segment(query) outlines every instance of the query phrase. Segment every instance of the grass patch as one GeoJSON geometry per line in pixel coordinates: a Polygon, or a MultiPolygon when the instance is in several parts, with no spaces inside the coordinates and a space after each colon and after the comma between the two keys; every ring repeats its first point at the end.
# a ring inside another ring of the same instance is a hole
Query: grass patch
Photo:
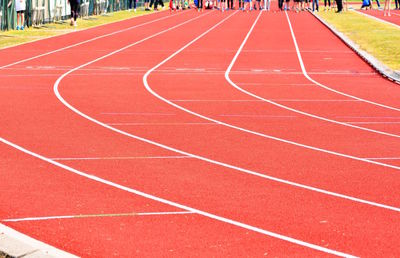
{"type": "Polygon", "coordinates": [[[390,68],[399,71],[400,69],[400,29],[390,25],[374,20],[352,11],[348,11],[339,15],[333,12],[320,12],[318,15],[337,29],[358,45],[359,45],[361,49],[372,55],[381,62],[390,68]]]}
{"type": "Polygon", "coordinates": [[[69,25],[69,20],[62,23],[52,23],[46,24],[39,28],[27,28],[23,31],[9,30],[11,31],[0,31],[0,49],[3,48],[20,44],[37,40],[49,37],[67,33],[78,30],[81,30],[97,26],[104,24],[123,20],[131,18],[137,16],[147,14],[152,12],[146,12],[138,9],[136,13],[132,12],[124,11],[115,12],[105,15],[94,16],[90,16],[89,19],[77,19],[78,27],[74,27],[69,25]]]}

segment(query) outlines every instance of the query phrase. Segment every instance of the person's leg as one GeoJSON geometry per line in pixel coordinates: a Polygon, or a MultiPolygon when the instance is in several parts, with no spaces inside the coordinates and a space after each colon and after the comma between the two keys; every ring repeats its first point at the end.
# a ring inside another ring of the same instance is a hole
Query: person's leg
{"type": "Polygon", "coordinates": [[[16,30],[19,30],[20,28],[20,13],[18,10],[17,15],[17,21],[16,30]]]}
{"type": "Polygon", "coordinates": [[[386,16],[387,10],[386,12],[387,8],[387,2],[389,1],[385,0],[383,11],[384,16],[386,16]]]}
{"type": "Polygon", "coordinates": [[[337,12],[341,12],[343,8],[342,4],[342,0],[336,0],[337,8],[338,9],[337,12]]]}
{"type": "Polygon", "coordinates": [[[22,30],[24,30],[24,11],[21,11],[20,15],[21,19],[20,25],[22,30]]]}

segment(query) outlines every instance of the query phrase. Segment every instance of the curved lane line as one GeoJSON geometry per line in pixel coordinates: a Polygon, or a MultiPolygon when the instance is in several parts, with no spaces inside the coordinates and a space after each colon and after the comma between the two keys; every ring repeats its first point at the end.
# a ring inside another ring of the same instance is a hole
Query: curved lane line
{"type": "MultiPolygon", "coordinates": [[[[400,167],[370,160],[323,149],[314,147],[272,136],[263,134],[229,124],[210,118],[187,109],[176,104],[162,97],[152,90],[147,81],[148,76],[152,72],[192,44],[205,34],[204,33],[193,40],[169,57],[148,71],[143,78],[143,82],[147,90],[153,95],[159,99],[183,111],[206,120],[231,128],[244,132],[270,139],[304,148],[351,159],[390,168],[400,170],[400,167]]],[[[125,132],[118,129],[113,128],[113,130],[136,139],[140,139],[163,148],[185,155],[215,164],[233,169],[249,174],[274,181],[325,194],[362,203],[395,211],[400,211],[400,208],[378,203],[365,200],[337,193],[306,185],[270,176],[253,171],[203,157],[160,144],[125,132]]],[[[92,118],[89,119],[101,125],[102,123],[92,118]]],[[[261,11],[257,18],[261,15],[261,11]]],[[[109,125],[108,128],[112,128],[109,125]]]]}
{"type": "Polygon", "coordinates": [[[342,257],[357,257],[345,253],[326,248],[276,233],[243,223],[236,221],[210,213],[171,201],[130,188],[104,179],[93,175],[88,174],[52,160],[36,153],[30,151],[24,148],[2,138],[0,138],[0,142],[2,142],[20,151],[35,157],[41,160],[52,164],[65,170],[83,177],[118,189],[140,196],[165,204],[207,217],[212,219],[239,227],[245,229],[275,238],[323,252],[335,255],[342,257]]]}
{"type": "MultiPolygon", "coordinates": [[[[388,205],[366,200],[338,193],[302,184],[267,175],[261,173],[214,160],[201,156],[180,150],[154,141],[131,134],[106,124],[87,115],[75,108],[64,99],[59,92],[58,88],[61,81],[64,77],[80,68],[105,58],[123,50],[122,48],[121,50],[113,52],[107,55],[80,66],[64,74],[58,79],[54,85],[54,92],[57,97],[67,108],[86,119],[96,124],[115,132],[140,141],[177,153],[201,160],[213,164],[265,179],[296,187],[311,191],[312,191],[335,197],[352,201],[372,206],[390,210],[400,212],[400,208],[388,205]]],[[[392,166],[377,162],[359,158],[355,158],[355,159],[364,161],[369,163],[387,166],[397,169],[400,169],[400,167],[392,166]]],[[[219,121],[208,118],[188,110],[186,112],[192,113],[207,120],[230,127],[232,127],[219,121]]],[[[148,71],[143,79],[146,87],[151,91],[147,83],[147,77],[151,72],[161,65],[161,64],[148,71]]],[[[293,143],[285,140],[271,137],[272,139],[304,147],[296,143],[293,143]]],[[[160,98],[179,109],[183,108],[157,95],[160,98]]],[[[234,129],[242,130],[243,132],[244,129],[233,127],[234,129]]],[[[185,45],[179,52],[189,45],[185,45]]],[[[131,46],[139,43],[137,42],[130,45],[131,46]]],[[[191,44],[195,41],[193,41],[188,44],[191,44]]],[[[204,36],[205,32],[201,35],[204,36]]],[[[196,38],[197,41],[200,38],[196,38]]],[[[142,43],[145,40],[141,40],[142,43]]],[[[329,151],[323,151],[329,153],[329,151]]]]}
{"type": "Polygon", "coordinates": [[[338,94],[357,100],[363,102],[377,106],[387,109],[393,110],[396,111],[400,111],[400,108],[389,106],[375,102],[357,97],[337,90],[328,87],[316,81],[309,76],[305,68],[305,66],[299,49],[295,35],[291,24],[290,19],[286,11],[285,11],[292,37],[295,47],[297,54],[298,59],[301,67],[301,69],[305,77],[311,82],[325,89],[338,94]]]}
{"type": "MultiPolygon", "coordinates": [[[[258,20],[256,20],[235,55],[225,73],[225,78],[233,87],[242,92],[248,95],[278,107],[306,116],[320,120],[353,128],[366,131],[391,137],[400,138],[400,135],[394,134],[372,129],[351,124],[319,116],[309,113],[298,110],[273,101],[262,97],[248,91],[240,87],[231,80],[229,76],[231,70],[242,50],[254,28],[258,20]]],[[[306,76],[306,75],[304,66],[301,61],[301,68],[306,78],[315,84],[317,83],[306,76]]],[[[298,53],[297,43],[296,46],[296,50],[298,53]]],[[[291,29],[290,20],[289,22],[290,27],[291,29]]],[[[298,56],[299,60],[302,58],[298,56]]],[[[292,31],[292,37],[294,35],[292,31]]],[[[296,42],[294,38],[295,44],[296,42]]]]}

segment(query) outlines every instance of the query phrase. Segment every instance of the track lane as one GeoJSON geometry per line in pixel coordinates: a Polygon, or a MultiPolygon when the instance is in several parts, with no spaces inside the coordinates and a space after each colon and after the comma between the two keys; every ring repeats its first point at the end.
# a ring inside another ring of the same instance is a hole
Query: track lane
{"type": "MultiPolygon", "coordinates": [[[[43,148],[44,146],[43,142],[40,143],[41,147],[40,148],[43,148]]],[[[66,146],[67,148],[71,148],[71,145],[69,145],[70,144],[70,142],[68,143],[68,146],[66,146]]],[[[35,146],[35,148],[38,148],[38,146],[34,145],[35,146]]],[[[26,104],[29,105],[30,103],[24,103],[26,104]]],[[[64,117],[64,120],[68,120],[64,117]]],[[[60,141],[59,137],[57,140],[60,141]]],[[[94,150],[92,148],[89,148],[89,149],[94,150]]],[[[49,131],[46,132],[48,134],[49,133],[49,131]]],[[[126,146],[123,146],[124,148],[126,148],[126,146]]],[[[29,115],[33,115],[31,113],[29,115]]],[[[64,134],[65,130],[63,131],[64,134]]],[[[48,109],[49,107],[46,107],[48,109]]],[[[79,128],[81,130],[82,128],[79,128]]],[[[35,138],[36,140],[38,139],[35,138]]],[[[96,140],[98,140],[97,138],[96,140]]],[[[308,250],[307,252],[309,252],[308,250]]],[[[37,99],[36,99],[37,102],[37,99]]],[[[11,127],[12,127],[12,124],[11,127]]],[[[76,151],[76,150],[73,150],[76,151]]],[[[87,136],[87,134],[86,135],[87,136]]],[[[108,151],[110,151],[108,150],[108,151]]],[[[42,100],[43,100],[43,99],[42,100]]],[[[54,110],[53,110],[54,111],[54,110]]],[[[42,121],[41,121],[42,122],[42,121]]],[[[68,122],[68,121],[67,121],[68,122]]],[[[79,124],[79,123],[78,123],[79,124]]],[[[75,126],[76,126],[76,125],[75,126]]],[[[82,133],[82,132],[81,133],[82,133]]],[[[48,135],[49,136],[49,135],[48,135]]],[[[47,143],[46,144],[47,144],[47,143]]],[[[73,143],[72,143],[73,144],[73,143]]],[[[64,152],[65,153],[65,152],[64,152]]]]}
{"type": "MultiPolygon", "coordinates": [[[[280,52],[279,55],[284,54],[285,58],[279,58],[271,53],[270,49],[276,48],[284,42],[288,32],[281,27],[282,33],[274,35],[274,39],[262,33],[262,29],[266,24],[260,24],[255,30],[241,52],[239,52],[238,60],[234,59],[226,72],[225,76],[231,85],[247,95],[293,112],[274,112],[279,119],[274,119],[271,123],[284,125],[293,129],[281,133],[273,131],[273,135],[279,136],[283,133],[290,139],[312,145],[316,142],[323,148],[335,150],[344,153],[350,153],[359,157],[378,156],[389,157],[396,153],[399,144],[396,135],[382,136],[373,134],[382,132],[359,131],[364,129],[364,123],[345,123],[352,117],[356,117],[354,113],[339,113],[334,116],[328,115],[321,117],[313,115],[320,112],[328,113],[334,107],[337,114],[339,108],[347,107],[351,110],[356,110],[358,117],[368,118],[368,114],[363,114],[365,104],[333,94],[312,84],[308,84],[301,74],[292,73],[289,77],[285,75],[285,71],[296,71],[296,67],[292,67],[296,62],[295,53],[287,51],[284,53],[280,52]],[[250,77],[241,74],[240,71],[249,71],[247,60],[262,60],[255,63],[258,71],[265,71],[268,75],[262,72],[256,73],[250,77]],[[324,129],[316,131],[317,125],[312,126],[312,119],[323,120],[318,122],[324,129]],[[349,144],[349,135],[352,135],[351,142],[357,142],[358,149],[349,144]],[[302,105],[308,106],[313,109],[303,114],[302,105]],[[259,54],[256,50],[261,48],[267,46],[267,51],[259,54]],[[331,131],[335,131],[335,142],[331,141],[331,131]],[[306,136],[311,127],[313,132],[310,138],[306,136]],[[386,149],[376,142],[386,142],[386,149]],[[287,83],[294,79],[296,83],[287,83]],[[356,128],[342,128],[346,126],[356,128]],[[328,123],[337,123],[332,126],[328,123]],[[232,64],[234,68],[231,73],[232,64]],[[395,136],[394,140],[391,136],[395,136]]],[[[254,122],[256,127],[248,127],[259,132],[265,132],[265,127],[254,122]]],[[[265,23],[274,24],[271,26],[280,26],[278,21],[270,20],[265,23]]],[[[252,117],[242,116],[241,119],[251,123],[252,117]]],[[[285,46],[289,51],[291,46],[285,46]]],[[[266,133],[271,132],[269,127],[266,133]]],[[[238,119],[237,116],[231,119],[238,119]]],[[[253,104],[248,101],[248,105],[253,104]]],[[[262,113],[261,109],[257,112],[262,113]]]]}
{"type": "MultiPolygon", "coordinates": [[[[161,136],[160,133],[160,127],[154,130],[154,134],[155,132],[156,134],[158,130],[158,135],[156,136],[153,135],[153,139],[155,137],[164,137],[163,141],[165,142],[166,140],[165,138],[166,136],[170,138],[170,140],[176,141],[179,140],[175,137],[176,138],[171,138],[178,132],[182,132],[186,131],[186,134],[185,133],[177,133],[179,134],[184,135],[188,134],[190,131],[186,129],[181,129],[180,126],[179,127],[175,127],[169,131],[168,132],[169,129],[165,127],[162,127],[163,134],[161,136]],[[174,130],[174,133],[172,133],[173,131],[171,130],[174,130]]],[[[204,134],[213,135],[214,133],[208,129],[205,133],[204,130],[205,129],[199,129],[195,131],[194,132],[192,128],[191,131],[190,135],[196,135],[196,136],[204,134]],[[200,133],[201,130],[203,130],[203,133],[200,133]]],[[[77,103],[77,98],[81,98],[81,100],[85,98],[85,95],[81,95],[82,91],[80,94],[75,96],[75,97],[72,101],[77,103]]],[[[90,108],[82,102],[79,106],[81,107],[78,107],[84,109],[82,110],[88,111],[90,108]]],[[[219,144],[221,142],[217,142],[219,143],[217,144],[213,143],[215,144],[213,145],[220,146],[220,148],[226,150],[226,146],[225,148],[223,147],[228,145],[226,144],[219,144]]],[[[119,95],[119,98],[111,97],[113,99],[119,99],[119,101],[123,101],[124,103],[128,103],[123,100],[124,99],[121,100],[122,95],[119,95]]],[[[98,103],[99,106],[105,102],[100,100],[102,99],[99,97],[98,101],[95,102],[98,103]]],[[[145,127],[143,130],[147,132],[150,130],[153,130],[152,128],[145,127]]],[[[158,105],[157,108],[160,109],[164,109],[165,105],[158,105]]],[[[209,140],[202,143],[204,143],[204,146],[210,145],[209,140]]],[[[114,57],[109,57],[112,59],[118,60],[118,56],[114,57]]],[[[124,88],[123,85],[127,85],[122,83],[121,84],[121,90],[124,88]]],[[[109,105],[110,105],[110,107],[114,104],[112,103],[107,103],[106,106],[109,105]]],[[[225,134],[217,133],[214,134],[218,135],[226,135],[226,131],[225,134]]],[[[189,140],[184,138],[181,140],[186,141],[186,145],[188,141],[189,140]]],[[[134,111],[139,112],[136,110],[129,110],[129,112],[133,112],[134,114],[134,111]]],[[[212,155],[220,155],[222,154],[217,154],[214,152],[213,151],[212,155]]],[[[131,105],[130,109],[131,108],[135,108],[135,105],[131,105]]],[[[140,130],[142,129],[135,128],[131,130],[140,130]]],[[[127,112],[127,110],[122,110],[119,112],[127,112]]],[[[107,98],[109,98],[111,94],[107,94],[107,98]]],[[[127,97],[126,100],[130,99],[130,97],[129,96],[125,96],[127,97]]],[[[217,31],[219,32],[215,34],[221,34],[221,31],[217,31]]],[[[151,110],[154,112],[160,110],[153,110],[155,109],[151,110]]],[[[202,142],[203,138],[197,142],[202,142]]],[[[170,85],[174,85],[173,81],[171,84],[167,84],[170,85]]],[[[150,104],[146,106],[152,106],[154,105],[150,104]]],[[[97,110],[92,110],[92,112],[95,112],[97,110]]],[[[169,90],[173,89],[170,86],[169,90]]],[[[165,82],[165,78],[164,80],[160,80],[164,82],[165,82]]],[[[251,138],[250,137],[246,137],[246,139],[247,141],[247,138],[251,138]]],[[[211,139],[214,141],[217,139],[211,139]]],[[[149,112],[149,110],[145,110],[148,112],[149,112]]],[[[192,144],[193,144],[193,142],[189,142],[192,144]]],[[[209,151],[210,151],[210,149],[206,149],[209,151]]],[[[68,76],[66,79],[68,80],[68,76]]],[[[118,113],[117,111],[114,112],[118,113]]],[[[108,60],[109,62],[111,61],[109,60],[108,60]]],[[[231,134],[231,132],[228,133],[231,134]]],[[[98,84],[97,87],[99,86],[98,84]]],[[[172,112],[167,112],[170,113],[172,112]]],[[[188,116],[183,116],[186,117],[188,116]]],[[[150,132],[149,135],[151,134],[150,132]]],[[[238,138],[240,137],[235,137],[238,138]]],[[[159,177],[162,178],[164,177],[159,177]]],[[[267,187],[262,187],[265,188],[267,187]]],[[[168,190],[167,193],[169,192],[168,190]]]]}
{"type": "MultiPolygon", "coordinates": [[[[380,75],[358,76],[358,74],[372,69],[368,65],[361,60],[358,56],[353,53],[342,55],[332,53],[332,51],[342,51],[347,48],[343,43],[333,35],[329,36],[331,33],[320,23],[311,22],[314,18],[310,15],[304,15],[299,18],[301,23],[310,23],[313,28],[309,31],[304,29],[294,22],[293,27],[306,68],[308,72],[317,72],[321,70],[321,64],[326,69],[340,71],[347,71],[347,73],[326,75],[322,74],[311,75],[315,80],[329,87],[344,93],[390,107],[393,107],[393,113],[366,105],[366,108],[362,108],[366,118],[375,116],[382,117],[398,117],[398,108],[399,104],[398,102],[399,88],[397,84],[384,79],[380,75]],[[319,35],[314,38],[315,44],[308,44],[306,39],[310,37],[310,31],[320,31],[319,35]],[[326,54],[318,54],[320,50],[326,51],[326,54]],[[315,66],[319,63],[319,67],[315,66]]],[[[395,133],[399,131],[397,128],[387,128],[380,126],[381,130],[395,133]]],[[[364,126],[379,130],[379,127],[366,124],[364,126]]],[[[347,113],[357,112],[351,110],[351,108],[347,108],[347,113]]],[[[333,107],[338,110],[341,107],[333,107]]]]}
{"type": "Polygon", "coordinates": [[[138,255],[188,255],[198,252],[206,255],[228,255],[252,253],[257,256],[266,253],[278,255],[293,253],[305,255],[324,255],[316,252],[257,234],[193,214],[182,215],[148,216],[99,216],[103,214],[113,214],[145,212],[174,211],[178,209],[142,197],[70,174],[64,170],[20,152],[2,143],[0,146],[1,152],[9,162],[1,164],[0,175],[10,179],[2,183],[2,207],[0,211],[0,222],[54,246],[83,257],[109,257],[113,255],[125,256],[138,255]],[[69,219],[61,219],[37,221],[5,222],[4,219],[31,216],[67,215],[68,214],[98,214],[98,217],[69,219]],[[18,166],[14,161],[18,158],[18,166]],[[210,233],[216,230],[218,234],[210,233]],[[47,189],[41,191],[37,189],[47,189]]]}
{"type": "Polygon", "coordinates": [[[368,17],[372,18],[376,18],[376,20],[380,20],[396,26],[400,29],[400,11],[398,10],[391,10],[391,16],[384,16],[383,14],[383,10],[357,10],[357,12],[365,15],[368,17]]]}
{"type": "MultiPolygon", "coordinates": [[[[109,93],[109,92],[108,91],[108,93],[109,93]]],[[[285,222],[286,224],[286,221],[285,222]]]]}

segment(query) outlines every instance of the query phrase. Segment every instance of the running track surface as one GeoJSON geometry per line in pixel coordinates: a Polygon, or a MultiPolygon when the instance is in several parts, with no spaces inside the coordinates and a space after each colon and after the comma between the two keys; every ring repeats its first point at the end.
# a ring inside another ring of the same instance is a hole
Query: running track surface
{"type": "Polygon", "coordinates": [[[358,10],[363,13],[380,19],[396,25],[400,26],[400,11],[398,10],[391,10],[391,16],[384,16],[383,14],[383,10],[358,10]]]}
{"type": "Polygon", "coordinates": [[[162,12],[67,35],[52,38],[0,51],[1,179],[0,222],[48,244],[82,257],[139,256],[284,256],[315,257],[334,256],[393,257],[400,256],[398,244],[400,201],[400,88],[377,74],[309,13],[259,12],[187,12],[172,14],[162,12]]]}

